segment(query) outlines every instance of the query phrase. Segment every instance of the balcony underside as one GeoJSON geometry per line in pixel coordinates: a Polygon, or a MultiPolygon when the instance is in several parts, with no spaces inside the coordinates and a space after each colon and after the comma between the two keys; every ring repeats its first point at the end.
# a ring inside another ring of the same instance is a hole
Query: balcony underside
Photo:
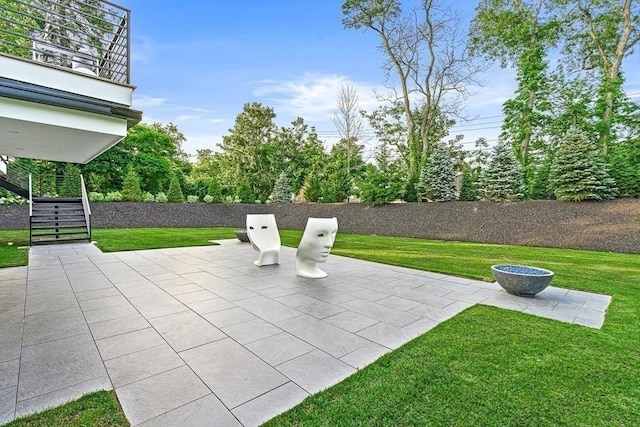
{"type": "Polygon", "coordinates": [[[17,72],[21,65],[13,59],[0,57],[0,65],[12,64],[9,68],[2,67],[0,81],[0,155],[77,163],[86,163],[119,142],[126,134],[128,128],[140,121],[142,113],[130,108],[130,101],[134,87],[115,83],[92,76],[88,76],[69,70],[59,70],[25,61],[24,73],[17,72]]]}

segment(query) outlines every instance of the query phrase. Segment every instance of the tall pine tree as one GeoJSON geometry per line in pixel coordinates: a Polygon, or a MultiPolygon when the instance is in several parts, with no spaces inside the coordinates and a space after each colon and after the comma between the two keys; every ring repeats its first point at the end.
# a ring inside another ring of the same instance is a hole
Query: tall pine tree
{"type": "Polygon", "coordinates": [[[438,143],[431,154],[416,186],[418,201],[428,201],[437,202],[450,201],[455,199],[455,175],[453,162],[449,154],[446,144],[438,143]]]}
{"type": "Polygon", "coordinates": [[[289,183],[286,175],[284,171],[282,171],[274,186],[273,192],[271,196],[272,203],[277,204],[286,204],[291,203],[291,187],[289,183]]]}
{"type": "Polygon", "coordinates": [[[598,200],[614,198],[618,192],[614,180],[609,176],[605,161],[601,156],[597,143],[577,127],[573,126],[566,133],[564,142],[560,146],[553,160],[550,171],[549,184],[557,199],[567,201],[598,200]]]}
{"type": "Polygon", "coordinates": [[[136,172],[133,168],[129,168],[126,176],[123,182],[122,193],[122,201],[141,202],[142,200],[142,193],[140,185],[140,179],[136,172]]]}
{"type": "Polygon", "coordinates": [[[175,173],[172,173],[169,189],[167,193],[167,198],[169,203],[184,203],[185,199],[177,176],[175,173]]]}
{"type": "Polygon", "coordinates": [[[508,202],[522,200],[524,196],[525,189],[522,170],[513,152],[512,147],[500,140],[493,150],[492,157],[486,169],[483,170],[481,181],[481,189],[480,193],[483,200],[501,202],[505,201],[508,202]]]}

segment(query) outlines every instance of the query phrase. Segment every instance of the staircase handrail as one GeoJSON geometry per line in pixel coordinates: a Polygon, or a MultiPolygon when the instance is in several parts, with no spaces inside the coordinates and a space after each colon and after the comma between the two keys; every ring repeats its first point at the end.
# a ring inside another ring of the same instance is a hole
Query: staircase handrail
{"type": "Polygon", "coordinates": [[[88,195],[85,184],[84,179],[82,174],[80,174],[80,181],[83,207],[85,219],[87,230],[89,236],[89,240],[91,240],[91,212],[90,208],[88,195]]]}
{"type": "Polygon", "coordinates": [[[28,199],[29,207],[29,215],[30,217],[33,216],[33,212],[32,206],[33,202],[32,185],[32,178],[31,174],[29,174],[28,179],[29,201],[28,199]]]}
{"type": "Polygon", "coordinates": [[[28,168],[15,162],[9,162],[7,158],[6,162],[3,158],[3,163],[5,163],[7,169],[4,178],[7,182],[11,183],[19,187],[26,189],[25,186],[27,186],[29,177],[33,172],[28,168]]]}

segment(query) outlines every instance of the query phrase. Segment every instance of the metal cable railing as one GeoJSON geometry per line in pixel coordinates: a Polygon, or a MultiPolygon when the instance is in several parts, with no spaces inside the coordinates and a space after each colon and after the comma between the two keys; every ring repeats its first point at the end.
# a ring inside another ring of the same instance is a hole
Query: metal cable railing
{"type": "Polygon", "coordinates": [[[0,3],[0,53],[7,54],[49,64],[57,67],[66,68],[108,79],[120,83],[130,84],[130,11],[106,0],[69,0],[62,2],[58,0],[14,0],[0,3]]]}
{"type": "Polygon", "coordinates": [[[25,190],[28,190],[30,185],[33,197],[55,197],[59,196],[70,197],[81,197],[82,193],[81,182],[80,176],[65,179],[65,175],[49,171],[43,171],[36,168],[32,169],[18,162],[10,160],[6,162],[6,173],[2,174],[0,177],[8,182],[25,190]]]}

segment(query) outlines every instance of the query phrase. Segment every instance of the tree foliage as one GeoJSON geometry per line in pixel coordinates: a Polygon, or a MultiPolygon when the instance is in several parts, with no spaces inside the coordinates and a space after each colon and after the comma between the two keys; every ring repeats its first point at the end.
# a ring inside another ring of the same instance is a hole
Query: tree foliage
{"type": "Polygon", "coordinates": [[[418,183],[417,187],[418,201],[442,202],[447,201],[455,200],[455,177],[454,166],[447,148],[445,144],[438,144],[429,158],[418,183]]]}
{"type": "Polygon", "coordinates": [[[184,203],[185,198],[183,193],[176,173],[172,173],[169,188],[167,194],[167,201],[170,203],[184,203]]]}
{"type": "Polygon", "coordinates": [[[617,192],[614,181],[607,172],[606,164],[599,151],[596,142],[575,126],[569,130],[556,153],[550,169],[549,184],[557,199],[567,201],[600,200],[614,198],[617,192]]]}
{"type": "Polygon", "coordinates": [[[279,177],[274,186],[273,192],[270,198],[273,204],[287,204],[291,203],[291,186],[290,186],[286,175],[284,171],[282,171],[279,176],[279,177]]]}
{"type": "Polygon", "coordinates": [[[522,171],[510,145],[503,141],[499,141],[494,148],[492,152],[492,157],[486,169],[482,171],[480,195],[483,200],[499,202],[512,202],[524,199],[525,189],[522,171]]]}
{"type": "Polygon", "coordinates": [[[558,15],[558,7],[551,2],[540,0],[481,0],[470,29],[472,50],[494,61],[498,61],[503,68],[512,65],[516,68],[517,89],[514,97],[502,104],[505,115],[501,138],[511,143],[518,154],[518,159],[527,172],[531,161],[530,154],[533,144],[544,145],[543,135],[548,115],[549,104],[547,99],[550,89],[547,83],[547,52],[558,44],[561,33],[562,16],[558,15]]]}
{"type": "Polygon", "coordinates": [[[630,56],[640,41],[640,4],[631,0],[608,0],[594,1],[578,0],[574,2],[567,2],[570,11],[567,15],[567,25],[570,29],[567,33],[566,42],[564,51],[568,60],[577,68],[584,70],[598,70],[600,84],[597,102],[599,147],[606,156],[608,146],[614,138],[614,129],[620,106],[620,100],[625,98],[621,89],[624,78],[621,70],[623,61],[630,56]]]}
{"type": "Polygon", "coordinates": [[[64,170],[63,179],[59,191],[59,197],[81,197],[81,190],[80,177],[81,173],[78,167],[71,163],[66,163],[64,170]]]}
{"type": "Polygon", "coordinates": [[[140,202],[142,201],[142,191],[140,187],[140,180],[137,174],[133,168],[129,168],[122,185],[122,193],[121,191],[123,201],[140,202]]]}
{"type": "Polygon", "coordinates": [[[399,0],[346,0],[342,7],[344,28],[371,30],[379,37],[381,51],[386,55],[387,61],[382,65],[388,79],[399,85],[399,91],[394,90],[386,99],[393,107],[402,106],[406,131],[403,137],[404,141],[396,144],[407,166],[408,181],[416,181],[430,153],[439,140],[447,134],[447,124],[451,126],[451,117],[456,117],[459,113],[462,103],[468,94],[469,85],[478,83],[475,76],[486,68],[469,55],[468,47],[462,34],[459,18],[445,3],[435,0],[425,0],[413,9],[405,10],[399,0]]]}
{"type": "Polygon", "coordinates": [[[620,197],[632,197],[636,198],[640,197],[640,138],[636,138],[616,143],[611,145],[608,155],[608,173],[615,181],[618,188],[620,197]]]}

